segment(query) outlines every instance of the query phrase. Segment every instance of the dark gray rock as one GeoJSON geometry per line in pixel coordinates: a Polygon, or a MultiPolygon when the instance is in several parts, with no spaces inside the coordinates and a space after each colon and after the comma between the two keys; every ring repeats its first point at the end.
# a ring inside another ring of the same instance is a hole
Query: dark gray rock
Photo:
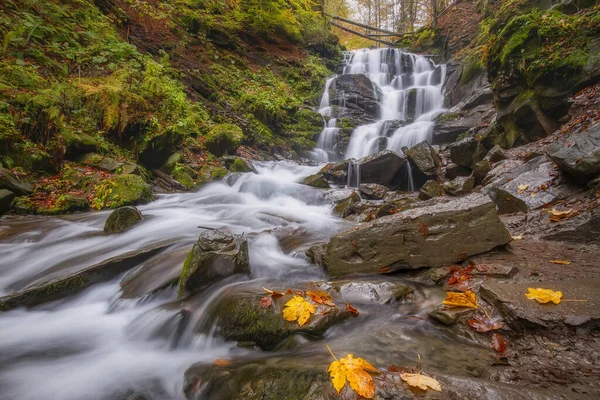
{"type": "Polygon", "coordinates": [[[458,177],[451,181],[445,182],[443,186],[445,192],[453,196],[459,196],[464,195],[470,192],[473,188],[475,184],[475,179],[473,175],[467,177],[458,177]]]}
{"type": "Polygon", "coordinates": [[[333,163],[329,163],[322,167],[319,172],[325,179],[338,185],[346,185],[348,178],[348,166],[350,162],[355,160],[345,160],[333,163]]]}
{"type": "Polygon", "coordinates": [[[179,284],[179,296],[181,297],[196,293],[201,288],[215,281],[238,273],[243,274],[250,274],[248,255],[248,245],[247,240],[231,234],[216,230],[206,230],[201,233],[185,261],[179,284]]]}
{"type": "Polygon", "coordinates": [[[547,151],[548,156],[558,165],[560,169],[571,175],[581,182],[586,183],[600,173],[600,122],[591,127],[585,132],[575,134],[565,140],[560,141],[550,146],[547,151]]]}
{"type": "Polygon", "coordinates": [[[359,186],[359,191],[362,196],[367,199],[374,200],[382,200],[390,190],[386,187],[375,183],[361,183],[359,186]]]}
{"type": "Polygon", "coordinates": [[[334,214],[342,218],[344,218],[349,215],[353,212],[353,206],[361,200],[359,195],[355,191],[351,191],[348,196],[343,198],[336,202],[333,211],[334,214]]]}
{"type": "Polygon", "coordinates": [[[490,161],[486,159],[485,159],[474,164],[473,168],[473,175],[475,179],[475,183],[477,184],[481,184],[484,180],[488,173],[491,171],[492,167],[490,161]]]}
{"type": "Polygon", "coordinates": [[[446,167],[446,171],[445,174],[447,178],[451,180],[454,179],[459,176],[468,176],[473,172],[469,168],[457,165],[453,163],[449,163],[446,167]]]}
{"type": "Polygon", "coordinates": [[[105,223],[104,228],[104,232],[110,234],[121,233],[143,220],[143,217],[141,213],[136,207],[130,206],[125,206],[117,209],[110,214],[105,223]]]}
{"type": "Polygon", "coordinates": [[[497,246],[503,245],[511,241],[511,236],[498,218],[495,205],[488,197],[478,194],[473,194],[468,196],[394,214],[362,225],[357,229],[339,233],[331,238],[324,261],[329,276],[336,277],[359,273],[380,273],[381,268],[389,268],[393,270],[412,269],[427,266],[438,266],[455,262],[472,255],[488,251],[497,246]],[[422,233],[422,225],[428,226],[428,232],[422,233]]]}
{"type": "Polygon", "coordinates": [[[309,186],[316,188],[320,188],[325,189],[330,187],[329,185],[322,174],[314,174],[303,179],[300,183],[309,186]]]}
{"type": "Polygon", "coordinates": [[[352,120],[355,126],[375,121],[378,117],[379,105],[383,95],[378,86],[373,84],[369,78],[363,74],[357,74],[355,75],[341,75],[332,82],[329,93],[332,107],[332,116],[337,118],[342,117],[352,120]]]}
{"type": "Polygon", "coordinates": [[[316,265],[325,265],[323,260],[326,253],[327,248],[328,244],[326,243],[320,243],[310,247],[305,253],[308,258],[316,265]]]}
{"type": "Polygon", "coordinates": [[[26,183],[19,182],[17,178],[14,176],[10,170],[4,168],[0,168],[0,189],[4,189],[8,190],[12,192],[18,196],[24,196],[29,195],[33,193],[33,188],[30,184],[26,183]]]}
{"type": "Polygon", "coordinates": [[[440,305],[435,309],[429,312],[428,315],[431,318],[445,325],[450,326],[455,325],[459,320],[468,318],[473,314],[475,310],[471,308],[459,307],[451,307],[440,305]]]}
{"type": "Polygon", "coordinates": [[[505,152],[503,148],[497,145],[494,145],[489,151],[485,157],[485,160],[487,160],[492,163],[495,163],[506,159],[507,158],[505,152]]]}
{"type": "Polygon", "coordinates": [[[534,328],[550,328],[563,325],[593,328],[597,328],[600,324],[600,293],[598,289],[600,283],[599,279],[580,279],[576,280],[551,281],[510,284],[501,282],[493,283],[485,283],[481,286],[480,291],[481,297],[494,306],[503,316],[505,320],[513,329],[534,328]],[[535,288],[539,287],[561,291],[565,299],[573,299],[588,300],[585,302],[562,302],[558,304],[539,304],[535,301],[526,298],[524,294],[528,292],[529,287],[535,288]]]}
{"type": "Polygon", "coordinates": [[[554,223],[544,231],[542,239],[547,240],[552,240],[575,243],[600,244],[600,209],[595,209],[588,211],[582,212],[576,216],[560,222],[554,223]]]}
{"type": "Polygon", "coordinates": [[[419,193],[418,197],[422,200],[428,200],[434,197],[444,196],[444,189],[443,185],[433,180],[429,180],[419,189],[419,193]]]}
{"type": "Polygon", "coordinates": [[[452,162],[463,167],[472,168],[474,164],[482,160],[487,153],[487,151],[480,142],[476,141],[473,137],[468,137],[457,142],[453,143],[449,146],[450,150],[450,155],[452,162]]]}
{"type": "Polygon", "coordinates": [[[383,185],[391,189],[406,189],[408,186],[408,175],[407,160],[388,150],[386,150],[368,156],[356,161],[360,172],[360,183],[375,183],[383,185]]]}
{"type": "Polygon", "coordinates": [[[438,177],[441,173],[441,160],[437,152],[431,147],[427,141],[423,141],[409,149],[406,148],[402,149],[404,153],[412,164],[425,175],[429,177],[438,177]]]}
{"type": "Polygon", "coordinates": [[[14,193],[6,189],[0,189],[0,215],[5,213],[9,211],[11,207],[11,204],[15,197],[14,193]]]}

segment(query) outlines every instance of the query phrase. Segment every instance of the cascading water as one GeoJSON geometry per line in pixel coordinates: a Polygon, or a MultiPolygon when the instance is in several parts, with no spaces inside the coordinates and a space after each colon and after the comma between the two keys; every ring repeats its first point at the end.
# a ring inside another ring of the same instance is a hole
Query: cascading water
{"type": "MultiPolygon", "coordinates": [[[[369,124],[355,127],[343,158],[360,158],[384,149],[388,149],[400,154],[404,146],[411,147],[423,141],[432,142],[433,120],[443,109],[443,93],[446,71],[446,65],[436,65],[426,57],[402,52],[397,49],[364,49],[349,53],[343,69],[343,75],[364,74],[382,91],[382,97],[379,102],[379,121],[369,124]],[[389,126],[396,126],[391,130],[389,126]]],[[[332,151],[339,139],[339,129],[334,134],[328,124],[319,137],[313,158],[319,161],[337,161],[336,153],[332,151]]],[[[329,90],[336,77],[332,77],[327,80],[320,108],[328,112],[321,114],[333,117],[340,117],[331,111],[329,90]]]]}

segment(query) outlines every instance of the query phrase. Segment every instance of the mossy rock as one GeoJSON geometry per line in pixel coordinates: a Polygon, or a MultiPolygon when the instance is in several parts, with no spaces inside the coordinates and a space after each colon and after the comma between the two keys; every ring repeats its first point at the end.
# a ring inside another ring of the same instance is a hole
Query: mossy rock
{"type": "Polygon", "coordinates": [[[123,164],[112,158],[103,156],[95,153],[88,153],[80,157],[78,161],[82,164],[97,168],[101,170],[113,173],[117,172],[121,168],[123,164]]]}
{"type": "Polygon", "coordinates": [[[56,215],[79,211],[85,211],[89,209],[90,205],[86,197],[79,196],[65,195],[61,195],[55,202],[53,207],[49,208],[45,208],[37,207],[36,213],[43,215],[56,215]]]}
{"type": "Polygon", "coordinates": [[[173,153],[168,159],[160,168],[161,171],[170,174],[174,171],[178,164],[182,163],[182,155],[179,153],[173,153]]]}
{"type": "Polygon", "coordinates": [[[325,189],[330,187],[326,180],[324,178],[322,174],[314,174],[303,179],[300,183],[311,187],[325,189]]]}
{"type": "Polygon", "coordinates": [[[240,157],[222,157],[226,168],[231,172],[249,172],[258,173],[254,167],[250,161],[244,158],[240,157]]]}
{"type": "Polygon", "coordinates": [[[112,212],[107,219],[104,226],[104,232],[110,234],[121,233],[125,231],[143,220],[143,217],[140,211],[136,207],[126,206],[125,207],[121,207],[112,212]]]}
{"type": "Polygon", "coordinates": [[[195,183],[193,177],[192,179],[193,169],[191,175],[190,172],[191,168],[187,167],[188,168],[182,167],[176,167],[171,176],[180,183],[187,189],[191,189],[195,187],[195,183]]]}
{"type": "Polygon", "coordinates": [[[160,134],[150,138],[146,138],[139,143],[139,160],[142,165],[150,169],[159,168],[166,162],[173,153],[175,148],[179,145],[183,138],[183,134],[173,130],[168,130],[160,134]]]}
{"type": "Polygon", "coordinates": [[[0,215],[4,213],[9,211],[10,209],[11,204],[15,197],[14,193],[8,190],[4,189],[0,189],[0,215]]]}
{"type": "Polygon", "coordinates": [[[100,197],[103,207],[116,208],[127,205],[144,204],[150,202],[153,198],[153,194],[151,186],[145,183],[141,176],[130,174],[116,176],[110,180],[105,180],[101,186],[104,190],[96,195],[100,197]]]}
{"type": "Polygon", "coordinates": [[[32,215],[36,213],[36,207],[29,197],[19,197],[14,199],[11,205],[11,207],[15,214],[22,215],[32,215]]]}
{"type": "Polygon", "coordinates": [[[208,134],[205,142],[208,149],[211,153],[217,156],[221,156],[225,154],[234,154],[237,149],[240,145],[243,138],[243,132],[241,128],[233,124],[221,124],[214,127],[208,134]]]}
{"type": "Polygon", "coordinates": [[[65,158],[69,160],[74,160],[86,153],[95,153],[101,150],[106,150],[107,146],[98,139],[90,135],[81,133],[83,134],[73,134],[65,136],[65,145],[66,149],[65,158]]]}

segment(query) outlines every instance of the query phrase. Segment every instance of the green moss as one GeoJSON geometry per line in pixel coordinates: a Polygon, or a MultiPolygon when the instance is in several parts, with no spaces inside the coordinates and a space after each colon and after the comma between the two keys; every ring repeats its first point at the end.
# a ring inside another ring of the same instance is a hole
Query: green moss
{"type": "Polygon", "coordinates": [[[146,184],[140,176],[131,174],[126,174],[122,175],[118,175],[111,179],[106,180],[97,185],[96,190],[96,197],[92,203],[92,207],[97,208],[116,208],[127,205],[142,204],[146,203],[152,200],[153,196],[151,186],[146,184]]]}
{"type": "Polygon", "coordinates": [[[182,166],[177,166],[174,170],[172,174],[173,178],[180,182],[187,190],[191,189],[195,187],[195,183],[190,173],[186,167],[182,166]]]}
{"type": "Polygon", "coordinates": [[[36,211],[37,214],[46,215],[57,215],[69,213],[79,211],[87,211],[90,207],[88,200],[84,197],[81,197],[69,195],[60,195],[56,200],[53,206],[49,208],[38,207],[36,211]]]}
{"type": "Polygon", "coordinates": [[[454,121],[459,119],[460,117],[458,114],[450,112],[446,112],[437,116],[435,119],[436,122],[449,122],[454,121]]]}
{"type": "Polygon", "coordinates": [[[215,180],[220,179],[226,176],[228,172],[226,168],[222,167],[218,167],[213,169],[210,175],[211,180],[215,180]]]}
{"type": "Polygon", "coordinates": [[[243,139],[243,132],[237,125],[231,124],[221,124],[214,127],[208,134],[205,142],[208,149],[215,155],[220,156],[224,154],[234,154],[243,139]]]}
{"type": "Polygon", "coordinates": [[[474,78],[478,75],[484,72],[484,67],[482,62],[480,58],[476,58],[476,59],[472,61],[468,64],[465,67],[460,80],[460,85],[464,85],[470,82],[474,78]]]}

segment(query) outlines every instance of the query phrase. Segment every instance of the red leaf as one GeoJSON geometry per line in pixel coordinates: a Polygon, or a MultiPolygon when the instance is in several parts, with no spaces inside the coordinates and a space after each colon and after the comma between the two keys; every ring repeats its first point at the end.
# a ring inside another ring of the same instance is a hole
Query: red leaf
{"type": "Polygon", "coordinates": [[[477,315],[468,321],[468,324],[473,328],[479,332],[488,332],[494,330],[501,329],[505,325],[496,319],[490,319],[485,316],[481,315],[477,315]]]}
{"type": "Polygon", "coordinates": [[[492,336],[492,345],[493,349],[497,351],[498,353],[502,353],[506,352],[507,348],[507,344],[503,337],[499,334],[495,333],[492,336]]]}
{"type": "Polygon", "coordinates": [[[271,299],[267,297],[262,297],[260,301],[260,306],[264,308],[268,308],[272,305],[272,301],[271,299]]]}
{"type": "Polygon", "coordinates": [[[359,314],[358,310],[350,305],[349,303],[345,303],[347,311],[358,316],[359,314]]]}

